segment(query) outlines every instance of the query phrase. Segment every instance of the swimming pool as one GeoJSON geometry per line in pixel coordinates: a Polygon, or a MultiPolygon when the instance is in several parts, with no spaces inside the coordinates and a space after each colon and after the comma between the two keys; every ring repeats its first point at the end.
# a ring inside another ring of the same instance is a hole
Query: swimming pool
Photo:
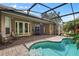
{"type": "Polygon", "coordinates": [[[73,44],[73,41],[69,38],[65,38],[60,42],[56,42],[48,41],[44,41],[38,42],[34,44],[30,47],[30,50],[29,55],[40,56],[79,56],[79,49],[77,49],[76,44],[73,44]]]}

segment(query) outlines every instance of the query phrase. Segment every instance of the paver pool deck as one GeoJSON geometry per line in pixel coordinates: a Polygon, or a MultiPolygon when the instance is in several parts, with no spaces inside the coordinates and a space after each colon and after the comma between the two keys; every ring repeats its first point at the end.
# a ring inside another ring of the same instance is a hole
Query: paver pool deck
{"type": "Polygon", "coordinates": [[[54,37],[45,38],[38,40],[37,40],[30,42],[18,45],[4,49],[0,50],[0,56],[28,56],[28,51],[29,53],[28,49],[31,45],[37,42],[42,41],[60,41],[64,38],[66,37],[60,36],[56,36],[54,37]]]}

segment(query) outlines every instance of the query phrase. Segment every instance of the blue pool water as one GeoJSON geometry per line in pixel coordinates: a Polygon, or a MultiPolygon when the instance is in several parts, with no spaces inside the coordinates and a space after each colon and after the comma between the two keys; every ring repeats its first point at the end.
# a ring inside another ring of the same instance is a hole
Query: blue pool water
{"type": "Polygon", "coordinates": [[[44,56],[79,56],[79,49],[77,49],[76,44],[73,44],[73,41],[71,39],[67,38],[64,39],[60,42],[44,41],[33,44],[30,48],[30,53],[34,54],[35,52],[37,55],[44,56]]]}

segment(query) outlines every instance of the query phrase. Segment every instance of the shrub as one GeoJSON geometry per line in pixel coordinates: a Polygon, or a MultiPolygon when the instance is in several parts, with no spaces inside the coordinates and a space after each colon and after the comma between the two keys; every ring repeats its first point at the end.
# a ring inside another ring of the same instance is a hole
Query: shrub
{"type": "Polygon", "coordinates": [[[75,41],[73,42],[77,44],[77,48],[79,48],[79,34],[75,35],[73,39],[75,41]]]}
{"type": "Polygon", "coordinates": [[[65,34],[71,36],[75,36],[77,34],[72,32],[71,33],[67,32],[66,32],[65,33],[65,34]]]}

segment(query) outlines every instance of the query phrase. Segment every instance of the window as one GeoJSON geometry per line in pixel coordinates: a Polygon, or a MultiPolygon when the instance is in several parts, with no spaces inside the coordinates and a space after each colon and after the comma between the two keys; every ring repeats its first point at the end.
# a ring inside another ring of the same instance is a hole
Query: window
{"type": "Polygon", "coordinates": [[[19,33],[22,34],[23,34],[23,23],[19,23],[19,33]]]}
{"type": "Polygon", "coordinates": [[[15,26],[16,24],[15,28],[16,26],[16,35],[18,31],[17,30],[17,24],[19,23],[16,22],[15,26]]]}
{"type": "Polygon", "coordinates": [[[25,32],[28,32],[28,23],[25,23],[25,32]]]}
{"type": "Polygon", "coordinates": [[[17,21],[15,22],[15,26],[16,34],[19,35],[24,35],[28,33],[29,31],[28,27],[29,29],[29,23],[21,21],[17,21]]]}
{"type": "Polygon", "coordinates": [[[10,34],[10,17],[6,16],[5,17],[5,28],[6,34],[10,34]]]}

